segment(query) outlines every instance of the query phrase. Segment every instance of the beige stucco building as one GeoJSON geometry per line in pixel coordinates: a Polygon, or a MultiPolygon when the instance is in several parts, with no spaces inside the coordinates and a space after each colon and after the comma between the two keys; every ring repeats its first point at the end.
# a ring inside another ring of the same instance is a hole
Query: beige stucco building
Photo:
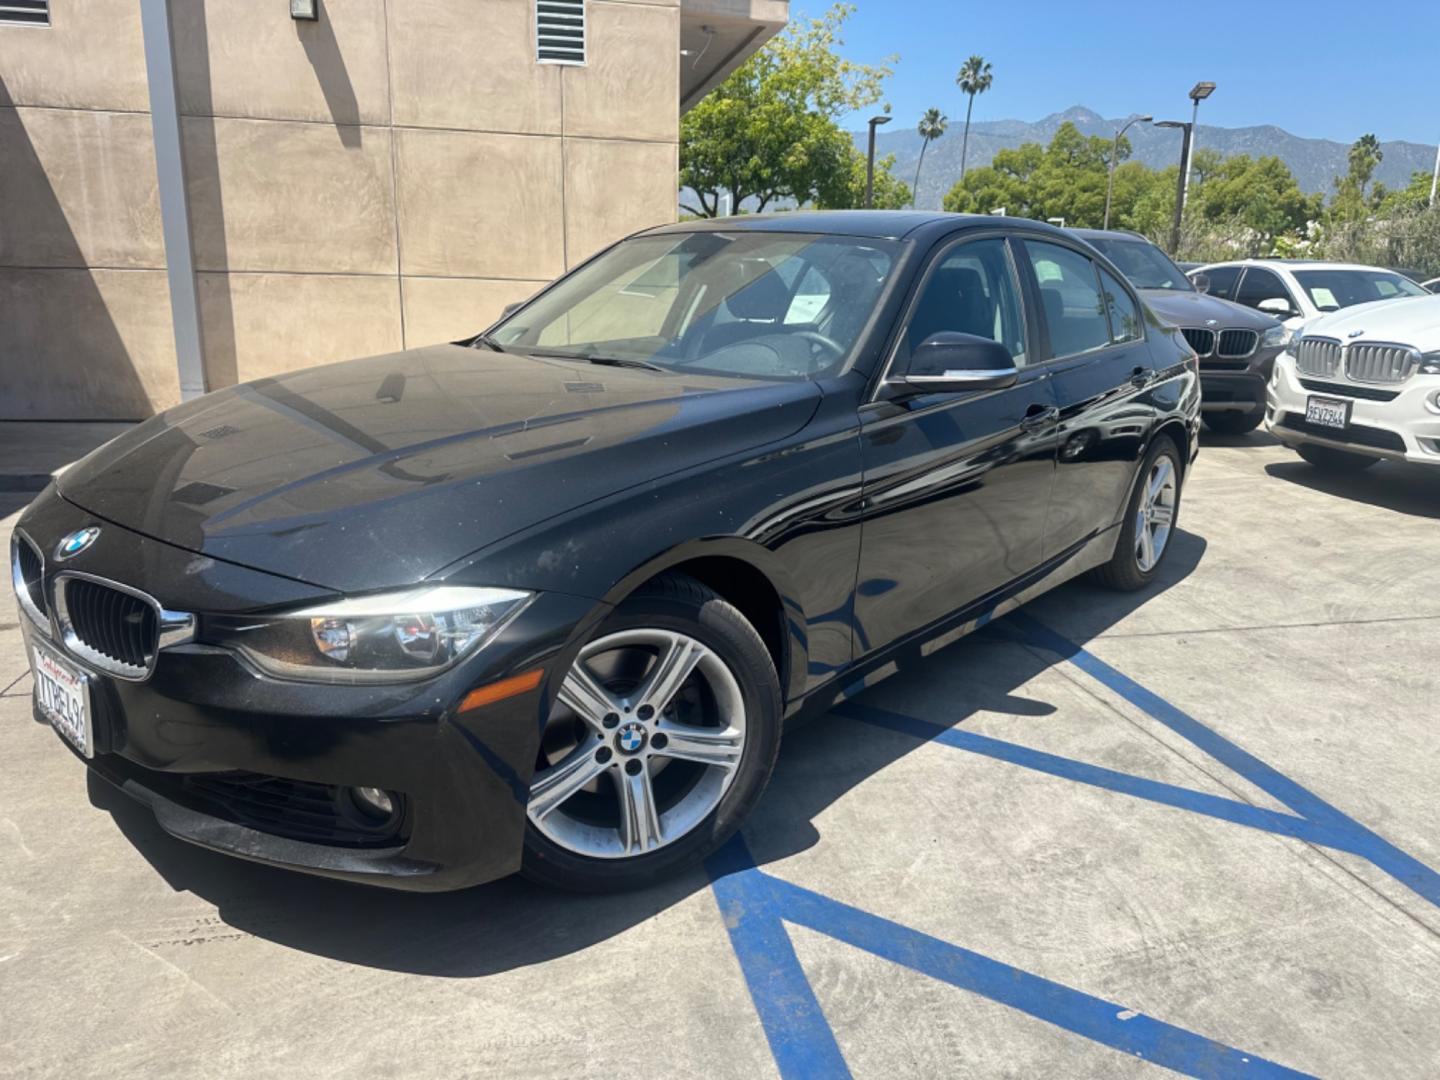
{"type": "Polygon", "coordinates": [[[290,0],[8,0],[0,6],[0,419],[139,418],[165,408],[188,394],[311,364],[442,341],[482,328],[502,310],[622,234],[676,217],[678,116],[785,24],[785,0],[317,0],[318,19],[292,18],[290,0]]]}

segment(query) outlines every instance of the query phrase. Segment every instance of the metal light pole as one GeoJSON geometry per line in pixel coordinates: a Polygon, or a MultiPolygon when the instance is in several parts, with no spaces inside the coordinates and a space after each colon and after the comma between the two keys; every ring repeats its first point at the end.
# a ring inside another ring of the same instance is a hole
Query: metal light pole
{"type": "Polygon", "coordinates": [[[865,209],[873,208],[874,184],[874,168],[876,145],[876,127],[890,122],[892,118],[888,114],[871,118],[868,122],[869,134],[867,165],[867,175],[865,201],[865,209]]]}
{"type": "Polygon", "coordinates": [[[1429,200],[1429,208],[1434,209],[1436,205],[1437,192],[1437,188],[1440,188],[1440,145],[1437,145],[1436,161],[1432,175],[1432,185],[1429,200]]]}
{"type": "Polygon", "coordinates": [[[1178,128],[1183,130],[1180,165],[1170,245],[1170,253],[1173,257],[1178,254],[1178,250],[1187,184],[1187,179],[1193,130],[1193,123],[1185,121],[1159,121],[1154,126],[1168,128],[1178,128]]]}
{"type": "Polygon", "coordinates": [[[1189,136],[1189,148],[1183,170],[1184,180],[1182,200],[1182,207],[1188,196],[1188,188],[1193,162],[1194,149],[1198,132],[1198,107],[1200,102],[1212,95],[1216,88],[1216,83],[1206,81],[1197,83],[1188,94],[1193,104],[1191,126],[1189,136]]]}
{"type": "Polygon", "coordinates": [[[1109,166],[1103,228],[1108,230],[1109,226],[1113,188],[1114,176],[1118,158],[1118,144],[1125,131],[1136,122],[1153,122],[1153,116],[1145,115],[1132,118],[1116,132],[1109,166]]]}

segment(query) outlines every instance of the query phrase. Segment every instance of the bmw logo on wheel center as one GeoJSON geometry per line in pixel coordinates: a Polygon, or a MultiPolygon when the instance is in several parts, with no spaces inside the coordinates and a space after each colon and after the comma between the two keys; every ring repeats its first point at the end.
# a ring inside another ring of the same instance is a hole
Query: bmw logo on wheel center
{"type": "Polygon", "coordinates": [[[75,531],[62,538],[55,551],[55,557],[57,561],[63,561],[78,555],[92,545],[100,533],[100,528],[92,526],[75,531]]]}
{"type": "Polygon", "coordinates": [[[647,739],[645,730],[642,724],[633,721],[624,725],[619,729],[616,739],[618,749],[625,754],[635,754],[643,748],[647,739]]]}

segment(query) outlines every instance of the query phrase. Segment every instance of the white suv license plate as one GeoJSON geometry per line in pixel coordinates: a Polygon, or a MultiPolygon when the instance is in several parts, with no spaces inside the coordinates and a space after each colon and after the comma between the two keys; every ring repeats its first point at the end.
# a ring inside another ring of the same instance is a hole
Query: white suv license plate
{"type": "Polygon", "coordinates": [[[1339,399],[1312,396],[1308,398],[1305,417],[1309,423],[1342,431],[1347,428],[1350,415],[1351,402],[1339,399]]]}
{"type": "Polygon", "coordinates": [[[52,726],[87,758],[94,756],[92,719],[90,711],[89,677],[61,659],[45,646],[32,644],[35,700],[52,726]]]}

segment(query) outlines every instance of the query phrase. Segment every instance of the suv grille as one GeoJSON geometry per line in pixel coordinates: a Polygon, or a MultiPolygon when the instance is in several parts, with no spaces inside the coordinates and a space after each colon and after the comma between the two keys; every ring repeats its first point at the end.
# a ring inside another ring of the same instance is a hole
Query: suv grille
{"type": "Polygon", "coordinates": [[[1248,357],[1255,351],[1259,338],[1257,331],[1246,329],[1224,329],[1219,334],[1216,352],[1218,356],[1231,359],[1239,359],[1248,357]]]}
{"type": "Polygon", "coordinates": [[[1392,431],[1358,424],[1351,424],[1343,431],[1310,422],[1301,414],[1283,412],[1279,420],[1280,426],[1334,442],[1345,443],[1385,450],[1404,452],[1406,448],[1404,440],[1400,435],[1392,431]]]}
{"type": "Polygon", "coordinates": [[[1329,378],[1333,376],[1339,371],[1342,350],[1340,343],[1332,339],[1306,337],[1301,340],[1296,351],[1297,367],[1302,374],[1329,378]]]}
{"type": "Polygon", "coordinates": [[[62,577],[63,602],[58,612],[67,646],[79,656],[103,670],[131,678],[142,678],[148,673],[158,646],[158,617],[155,605],[136,595],[84,578],[62,577]]]}
{"type": "Polygon", "coordinates": [[[1374,401],[1388,402],[1396,399],[1399,395],[1398,391],[1381,390],[1341,383],[1336,383],[1306,378],[1298,380],[1305,389],[1320,393],[1374,401]]]}
{"type": "Polygon", "coordinates": [[[1346,376],[1358,382],[1380,384],[1405,382],[1417,370],[1421,361],[1418,351],[1405,346],[1386,344],[1357,344],[1348,345],[1345,355],[1346,376]]]}
{"type": "Polygon", "coordinates": [[[48,607],[43,588],[43,560],[37,549],[26,539],[17,534],[12,537],[12,582],[18,599],[28,615],[38,623],[48,626],[48,607]]]}
{"type": "Polygon", "coordinates": [[[1214,352],[1216,333],[1212,330],[1201,328],[1182,328],[1182,332],[1190,346],[1194,349],[1199,357],[1207,357],[1214,352]]]}

